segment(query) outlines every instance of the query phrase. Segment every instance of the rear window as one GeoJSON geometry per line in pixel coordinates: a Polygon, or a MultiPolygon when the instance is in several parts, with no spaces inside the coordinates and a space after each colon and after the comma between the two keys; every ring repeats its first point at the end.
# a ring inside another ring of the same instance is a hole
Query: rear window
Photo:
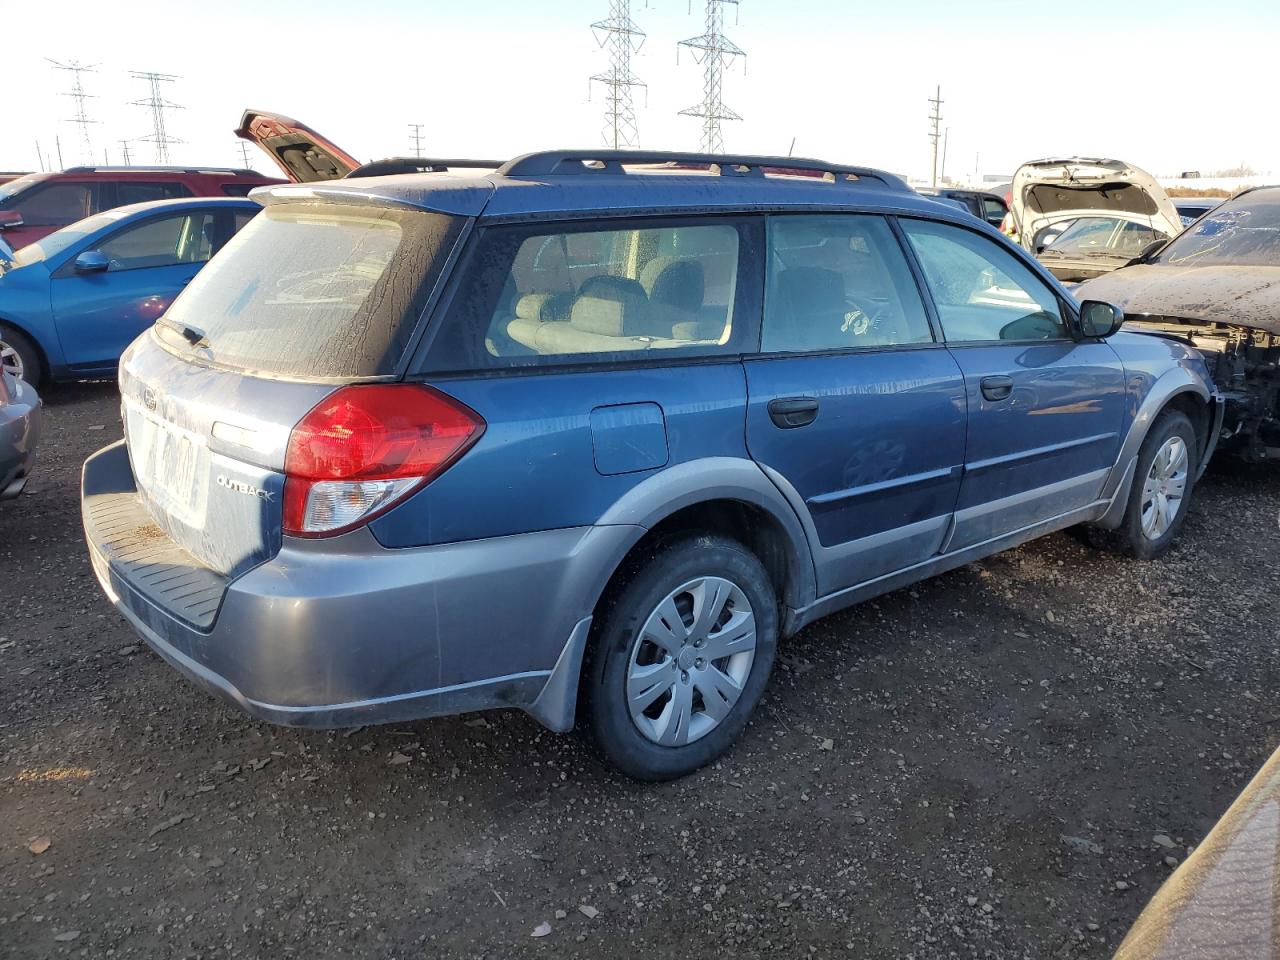
{"type": "Polygon", "coordinates": [[[740,272],[752,260],[746,249],[751,237],[742,223],[715,220],[671,221],[487,228],[467,260],[463,279],[429,355],[428,368],[438,371],[734,354],[742,351],[745,332],[734,319],[740,272]]]}
{"type": "Polygon", "coordinates": [[[233,238],[195,278],[158,325],[164,340],[173,349],[211,363],[264,374],[305,378],[356,378],[391,374],[403,355],[411,332],[463,223],[459,218],[427,212],[321,203],[287,203],[269,206],[233,238]],[[180,332],[185,327],[204,336],[194,347],[180,332]]]}

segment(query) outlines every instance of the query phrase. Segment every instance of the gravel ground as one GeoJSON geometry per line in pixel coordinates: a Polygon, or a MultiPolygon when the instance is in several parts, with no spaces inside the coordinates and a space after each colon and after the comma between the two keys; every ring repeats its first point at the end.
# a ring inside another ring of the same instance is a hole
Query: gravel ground
{"type": "Polygon", "coordinates": [[[1068,535],[1056,535],[824,620],[784,645],[770,691],[742,741],[721,764],[677,783],[645,787],[616,777],[574,736],[551,735],[517,712],[343,732],[313,733],[263,726],[195,689],[146,649],[101,595],[87,563],[79,525],[77,479],[82,458],[120,435],[114,386],[81,385],[50,391],[41,461],[29,495],[0,509],[0,954],[9,957],[422,957],[657,956],[1108,957],[1145,902],[1279,742],[1280,471],[1217,466],[1200,487],[1181,546],[1163,561],[1144,565],[1093,551],[1068,535]]]}

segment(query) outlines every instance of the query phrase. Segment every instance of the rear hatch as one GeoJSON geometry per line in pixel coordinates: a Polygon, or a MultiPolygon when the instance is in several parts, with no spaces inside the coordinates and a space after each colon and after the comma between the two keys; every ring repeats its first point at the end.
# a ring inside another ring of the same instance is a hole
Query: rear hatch
{"type": "Polygon", "coordinates": [[[263,197],[267,206],[201,271],[153,329],[133,343],[122,359],[120,376],[126,437],[139,499],[160,532],[207,568],[231,578],[274,556],[282,544],[287,451],[293,427],[342,384],[395,380],[425,303],[465,219],[398,205],[321,201],[304,191],[291,197],[263,197]]]}
{"type": "Polygon", "coordinates": [[[265,151],[291,181],[305,183],[341,179],[361,164],[356,159],[301,122],[287,116],[249,108],[243,113],[240,125],[234,132],[241,138],[257,144],[265,151]]]}
{"type": "Polygon", "coordinates": [[[1150,174],[1124,161],[1089,158],[1066,158],[1034,161],[1021,166],[1015,174],[1012,187],[1011,212],[1023,246],[1034,252],[1040,235],[1053,225],[1081,218],[1110,216],[1142,222],[1167,237],[1175,236],[1181,230],[1181,220],[1170,198],[1150,174]]]}

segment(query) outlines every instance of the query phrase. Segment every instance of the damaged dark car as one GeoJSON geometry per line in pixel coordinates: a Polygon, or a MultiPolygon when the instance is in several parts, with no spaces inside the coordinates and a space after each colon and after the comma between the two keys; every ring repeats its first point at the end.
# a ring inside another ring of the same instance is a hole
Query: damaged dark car
{"type": "Polygon", "coordinates": [[[1280,460],[1280,185],[1250,189],[1220,205],[1170,242],[1156,244],[1127,267],[1084,283],[1074,291],[1077,297],[1109,301],[1122,307],[1129,326],[1160,333],[1194,345],[1204,356],[1227,405],[1220,450],[1234,452],[1248,461],[1280,460]]]}

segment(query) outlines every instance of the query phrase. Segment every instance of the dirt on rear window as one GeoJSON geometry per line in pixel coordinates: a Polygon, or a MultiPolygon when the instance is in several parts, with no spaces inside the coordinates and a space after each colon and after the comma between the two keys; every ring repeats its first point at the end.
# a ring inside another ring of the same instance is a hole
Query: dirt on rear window
{"type": "Polygon", "coordinates": [[[390,374],[400,361],[427,298],[458,235],[463,220],[441,214],[405,209],[326,203],[283,203],[271,205],[233,238],[195,278],[157,326],[166,345],[197,360],[256,373],[309,379],[358,378],[390,374]]]}

